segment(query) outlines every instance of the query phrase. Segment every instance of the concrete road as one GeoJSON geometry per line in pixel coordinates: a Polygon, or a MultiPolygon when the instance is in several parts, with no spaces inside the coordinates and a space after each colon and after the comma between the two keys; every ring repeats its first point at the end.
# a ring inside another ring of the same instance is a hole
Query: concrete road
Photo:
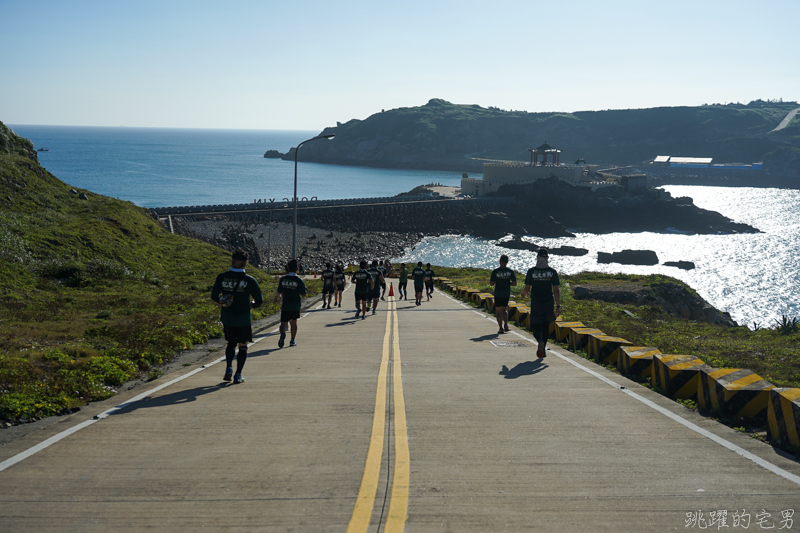
{"type": "Polygon", "coordinates": [[[680,531],[719,526],[724,514],[725,531],[767,529],[800,530],[793,513],[800,510],[800,466],[764,444],[689,411],[659,395],[556,347],[540,362],[526,333],[497,334],[493,320],[438,291],[419,307],[408,301],[381,302],[377,314],[355,320],[352,292],[347,291],[343,310],[313,310],[299,321],[298,347],[277,349],[277,336],[269,332],[252,346],[241,386],[222,382],[223,366],[210,358],[205,369],[187,368],[177,382],[174,374],[150,384],[158,389],[131,403],[133,392],[76,414],[0,448],[0,531],[213,531],[337,532],[680,531]],[[32,448],[53,435],[53,443],[41,449],[32,448]]]}

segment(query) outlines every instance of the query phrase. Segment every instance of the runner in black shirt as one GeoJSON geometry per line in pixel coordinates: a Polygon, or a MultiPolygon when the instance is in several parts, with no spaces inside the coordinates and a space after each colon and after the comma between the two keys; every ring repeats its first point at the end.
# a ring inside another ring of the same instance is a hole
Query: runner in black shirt
{"type": "Polygon", "coordinates": [[[374,283],[370,274],[366,269],[367,263],[364,259],[360,263],[360,269],[352,274],[351,282],[355,284],[355,298],[357,311],[355,316],[358,317],[363,311],[362,319],[366,318],[367,308],[367,301],[374,283]]]}
{"type": "Polygon", "coordinates": [[[372,265],[368,270],[374,281],[373,289],[371,292],[372,306],[372,315],[376,314],[378,304],[381,294],[381,286],[385,287],[385,280],[381,271],[378,266],[378,260],[373,260],[372,265]]]}
{"type": "Polygon", "coordinates": [[[335,274],[331,267],[331,263],[327,262],[325,265],[325,270],[322,271],[321,278],[323,283],[322,294],[322,309],[329,308],[331,307],[331,299],[335,292],[335,274]]]}
{"type": "Polygon", "coordinates": [[[345,288],[346,278],[342,265],[338,264],[335,268],[335,281],[334,306],[341,308],[342,298],[343,292],[345,288]]]}
{"type": "Polygon", "coordinates": [[[435,276],[435,272],[431,268],[430,263],[427,263],[426,266],[424,278],[425,282],[425,286],[427,295],[427,300],[429,301],[433,295],[434,287],[434,282],[433,277],[435,276]]]}
{"type": "Polygon", "coordinates": [[[424,283],[425,271],[422,267],[422,263],[420,260],[417,265],[413,270],[411,274],[413,278],[416,298],[416,304],[417,306],[421,305],[421,301],[424,283]]]}

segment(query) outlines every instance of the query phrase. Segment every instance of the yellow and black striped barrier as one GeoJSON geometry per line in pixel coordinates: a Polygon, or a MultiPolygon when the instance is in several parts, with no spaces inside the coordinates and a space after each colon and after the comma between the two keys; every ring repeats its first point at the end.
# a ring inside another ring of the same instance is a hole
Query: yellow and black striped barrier
{"type": "Polygon", "coordinates": [[[800,448],[800,389],[794,388],[774,388],[769,391],[768,416],[768,436],[771,441],[782,441],[787,442],[792,446],[800,448]]]}
{"type": "Polygon", "coordinates": [[[725,415],[736,419],[745,418],[762,418],[766,417],[769,398],[769,390],[775,387],[760,376],[747,369],[712,369],[701,371],[699,376],[698,397],[698,406],[703,409],[721,412],[725,415]]]}
{"type": "Polygon", "coordinates": [[[569,349],[573,351],[579,350],[585,348],[588,344],[590,335],[600,333],[598,334],[603,334],[601,330],[595,328],[585,327],[571,327],[567,337],[569,349]]]}
{"type": "Polygon", "coordinates": [[[596,362],[604,364],[611,364],[618,366],[619,353],[622,346],[631,346],[634,344],[624,339],[605,334],[601,333],[590,334],[588,338],[587,353],[596,362]]]}
{"type": "Polygon", "coordinates": [[[566,322],[557,320],[554,324],[554,337],[557,342],[561,342],[565,341],[568,337],[572,327],[585,327],[585,325],[581,322],[574,321],[570,322],[566,322]]]}
{"type": "Polygon", "coordinates": [[[668,396],[673,399],[697,399],[699,379],[701,370],[710,371],[711,367],[695,356],[685,355],[674,355],[658,354],[653,356],[652,377],[651,384],[655,387],[659,387],[668,396]]]}
{"type": "Polygon", "coordinates": [[[619,350],[619,356],[617,366],[621,373],[631,375],[635,375],[644,378],[651,378],[653,374],[653,357],[662,353],[661,351],[653,347],[621,346],[619,350]]]}

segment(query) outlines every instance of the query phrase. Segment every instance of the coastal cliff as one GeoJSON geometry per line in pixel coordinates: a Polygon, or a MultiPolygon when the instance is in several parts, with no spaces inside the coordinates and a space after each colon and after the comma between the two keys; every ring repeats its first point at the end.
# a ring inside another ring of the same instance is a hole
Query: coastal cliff
{"type": "MultiPolygon", "coordinates": [[[[799,107],[796,102],[753,101],[748,104],[716,104],[693,107],[666,107],[647,109],[588,111],[568,113],[532,113],[454,104],[440,99],[433,99],[423,106],[386,110],[362,120],[354,119],[323,130],[323,134],[336,133],[332,142],[307,144],[298,154],[299,161],[395,168],[445,169],[471,172],[480,171],[482,160],[496,159],[526,161],[530,155],[527,150],[545,141],[562,150],[561,160],[567,163],[579,159],[602,165],[638,165],[659,155],[712,157],[721,162],[745,161],[763,161],[765,171],[800,176],[800,119],[796,118],[784,129],[772,131],[791,110],[799,107]]],[[[285,159],[294,159],[294,151],[290,150],[285,159]]]]}

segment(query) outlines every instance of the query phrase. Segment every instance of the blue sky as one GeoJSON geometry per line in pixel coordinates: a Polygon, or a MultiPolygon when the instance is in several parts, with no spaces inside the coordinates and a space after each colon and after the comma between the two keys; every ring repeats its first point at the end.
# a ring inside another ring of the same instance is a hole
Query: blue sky
{"type": "Polygon", "coordinates": [[[435,97],[453,102],[528,111],[570,111],[692,105],[769,99],[800,100],[800,76],[797,54],[800,49],[800,0],[643,2],[639,1],[413,1],[396,2],[314,1],[190,1],[0,0],[0,35],[4,36],[0,64],[0,122],[22,124],[316,130],[387,109],[420,105],[435,97]]]}

